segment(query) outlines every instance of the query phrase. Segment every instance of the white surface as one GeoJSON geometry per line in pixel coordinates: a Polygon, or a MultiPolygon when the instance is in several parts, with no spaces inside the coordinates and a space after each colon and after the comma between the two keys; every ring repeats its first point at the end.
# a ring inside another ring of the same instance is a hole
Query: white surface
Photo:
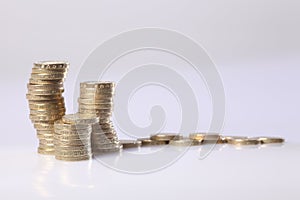
{"type": "Polygon", "coordinates": [[[199,160],[199,147],[193,147],[180,159],[169,167],[154,173],[138,175],[120,173],[104,166],[97,161],[69,162],[56,161],[53,157],[37,155],[32,149],[1,149],[0,154],[3,161],[0,166],[1,178],[1,199],[19,199],[23,198],[30,199],[52,198],[59,199],[141,199],[145,200],[162,199],[228,199],[263,200],[270,199],[274,200],[281,199],[298,200],[300,196],[299,174],[300,162],[299,152],[300,145],[286,144],[282,146],[271,146],[260,148],[249,147],[238,150],[231,146],[218,146],[205,160],[199,160]]]}

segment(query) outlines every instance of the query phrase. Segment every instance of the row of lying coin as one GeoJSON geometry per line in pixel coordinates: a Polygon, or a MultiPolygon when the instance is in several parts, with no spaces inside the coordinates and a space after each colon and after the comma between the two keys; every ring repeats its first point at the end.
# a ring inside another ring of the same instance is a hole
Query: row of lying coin
{"type": "Polygon", "coordinates": [[[176,146],[192,146],[206,144],[227,144],[225,143],[236,145],[251,145],[264,144],[283,143],[285,139],[274,137],[255,137],[251,138],[240,136],[223,136],[218,134],[202,133],[194,133],[189,135],[189,137],[185,137],[181,135],[177,134],[163,133],[159,133],[161,134],[152,135],[148,138],[140,138],[136,140],[120,140],[120,143],[123,144],[123,148],[136,147],[143,146],[164,145],[168,144],[176,146]]]}

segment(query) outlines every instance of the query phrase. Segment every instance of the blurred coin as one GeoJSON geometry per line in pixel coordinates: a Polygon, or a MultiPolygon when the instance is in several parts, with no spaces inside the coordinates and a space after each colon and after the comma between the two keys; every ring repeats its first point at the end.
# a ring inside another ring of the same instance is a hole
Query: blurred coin
{"type": "Polygon", "coordinates": [[[259,141],[255,139],[245,138],[246,139],[238,138],[229,138],[228,141],[229,144],[238,145],[255,145],[259,144],[259,141]]]}
{"type": "Polygon", "coordinates": [[[251,138],[252,139],[258,140],[260,142],[258,143],[265,144],[279,143],[283,143],[284,141],[284,139],[283,138],[271,137],[263,137],[265,136],[261,137],[251,138]]]}

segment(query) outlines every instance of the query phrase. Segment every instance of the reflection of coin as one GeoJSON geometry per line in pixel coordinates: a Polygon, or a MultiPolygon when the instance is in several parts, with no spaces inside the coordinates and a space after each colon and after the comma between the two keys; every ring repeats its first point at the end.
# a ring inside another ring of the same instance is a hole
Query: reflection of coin
{"type": "Polygon", "coordinates": [[[165,133],[158,133],[160,134],[152,135],[151,134],[150,139],[156,141],[165,141],[167,142],[171,140],[178,140],[183,138],[183,136],[177,134],[165,133]]]}
{"type": "Polygon", "coordinates": [[[257,138],[252,138],[250,139],[255,139],[259,141],[259,143],[264,144],[280,143],[283,143],[284,141],[284,139],[283,138],[269,137],[255,137],[257,138]]]}
{"type": "Polygon", "coordinates": [[[259,144],[259,141],[255,139],[246,138],[242,139],[244,138],[229,138],[228,141],[229,144],[238,145],[255,145],[259,144]]]}

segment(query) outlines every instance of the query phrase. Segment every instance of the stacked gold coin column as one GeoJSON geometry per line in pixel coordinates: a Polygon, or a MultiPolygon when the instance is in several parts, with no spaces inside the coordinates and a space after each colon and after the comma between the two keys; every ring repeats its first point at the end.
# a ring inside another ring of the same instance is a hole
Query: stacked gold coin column
{"type": "Polygon", "coordinates": [[[38,153],[43,154],[50,155],[54,155],[55,150],[54,147],[54,122],[62,118],[66,111],[64,101],[62,94],[64,92],[63,83],[64,79],[65,79],[69,64],[66,62],[59,62],[46,61],[42,62],[36,62],[33,67],[30,80],[27,86],[28,88],[28,92],[26,96],[28,100],[29,104],[30,112],[30,118],[34,125],[37,131],[37,135],[39,142],[38,153]]]}
{"type": "Polygon", "coordinates": [[[78,101],[79,103],[79,114],[93,114],[99,117],[99,124],[93,124],[92,141],[92,148],[94,153],[102,152],[119,151],[122,147],[119,142],[116,131],[114,129],[111,119],[113,108],[113,102],[114,90],[115,86],[113,82],[84,82],[80,84],[80,97],[78,101]]]}
{"type": "Polygon", "coordinates": [[[60,120],[55,122],[54,126],[55,136],[55,158],[59,160],[70,161],[75,161],[86,160],[90,159],[92,155],[91,144],[91,136],[92,128],[90,124],[83,124],[71,122],[65,122],[64,120],[60,120]]]}

